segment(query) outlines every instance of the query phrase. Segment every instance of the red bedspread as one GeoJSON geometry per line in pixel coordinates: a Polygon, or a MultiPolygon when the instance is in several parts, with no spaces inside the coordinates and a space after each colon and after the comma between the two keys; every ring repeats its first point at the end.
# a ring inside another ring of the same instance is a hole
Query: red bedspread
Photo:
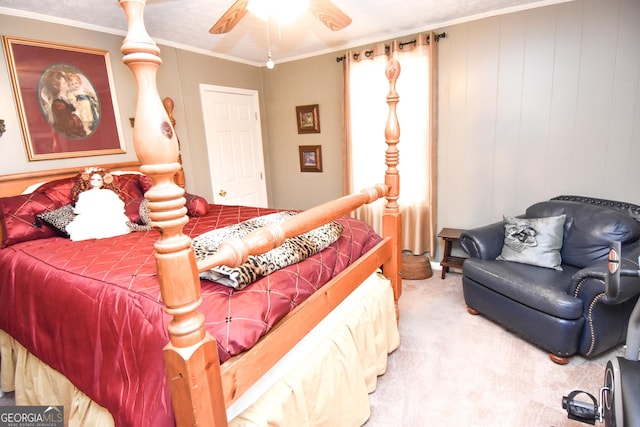
{"type": "MultiPolygon", "coordinates": [[[[63,374],[92,399],[110,411],[119,426],[161,426],[174,424],[161,350],[168,341],[166,325],[170,319],[161,304],[153,248],[158,232],[139,232],[108,239],[72,242],[68,239],[54,237],[15,244],[0,251],[0,326],[40,359],[63,374]]],[[[287,267],[257,281],[239,292],[218,284],[202,281],[202,309],[206,318],[206,328],[217,339],[221,362],[250,347],[281,318],[380,240],[368,225],[350,218],[342,218],[344,232],[339,239],[325,250],[297,264],[287,267]]],[[[270,213],[276,210],[231,206],[211,205],[208,215],[191,218],[184,231],[193,238],[206,231],[270,213]]]]}

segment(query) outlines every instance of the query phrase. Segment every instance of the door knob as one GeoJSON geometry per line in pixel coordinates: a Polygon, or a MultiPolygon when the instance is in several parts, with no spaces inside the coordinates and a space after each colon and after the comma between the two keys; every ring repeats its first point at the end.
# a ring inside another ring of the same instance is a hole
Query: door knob
{"type": "Polygon", "coordinates": [[[225,197],[227,193],[225,190],[221,189],[220,191],[219,189],[218,195],[222,197],[225,197]]]}

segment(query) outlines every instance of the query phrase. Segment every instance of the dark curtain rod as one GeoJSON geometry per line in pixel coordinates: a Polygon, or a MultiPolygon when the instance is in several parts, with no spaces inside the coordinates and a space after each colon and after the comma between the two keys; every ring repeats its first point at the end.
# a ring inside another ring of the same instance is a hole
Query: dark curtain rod
{"type": "MultiPolygon", "coordinates": [[[[398,48],[402,49],[406,45],[415,45],[417,40],[413,39],[415,40],[400,43],[398,48]]],[[[443,32],[435,35],[435,41],[438,42],[442,38],[446,38],[446,34],[447,33],[443,32]]],[[[342,55],[344,56],[337,57],[336,60],[339,63],[346,59],[346,55],[342,55]]],[[[374,50],[369,50],[364,53],[365,57],[370,57],[374,50]]],[[[361,55],[358,53],[354,53],[354,59],[356,59],[361,55]]],[[[385,48],[385,52],[388,53],[391,47],[387,46],[385,48]]],[[[429,42],[430,37],[427,37],[427,42],[429,42]]]]}

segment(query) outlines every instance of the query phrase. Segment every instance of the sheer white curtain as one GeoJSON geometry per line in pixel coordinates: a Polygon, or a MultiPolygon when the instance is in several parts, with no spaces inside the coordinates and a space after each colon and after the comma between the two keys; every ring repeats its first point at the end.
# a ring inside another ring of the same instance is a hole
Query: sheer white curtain
{"type": "MultiPolygon", "coordinates": [[[[346,190],[352,193],[381,180],[385,170],[384,155],[385,151],[384,132],[388,108],[384,102],[389,88],[384,72],[389,54],[400,62],[401,72],[396,86],[399,97],[398,114],[400,125],[400,163],[398,169],[400,173],[400,194],[399,203],[402,215],[403,249],[416,254],[434,254],[435,246],[435,156],[435,136],[433,118],[433,87],[435,80],[435,34],[418,35],[414,42],[403,45],[395,41],[388,47],[379,44],[370,52],[347,52],[345,64],[346,168],[346,190]]],[[[372,225],[379,233],[382,229],[382,212],[385,202],[381,200],[357,211],[354,215],[372,225]]]]}

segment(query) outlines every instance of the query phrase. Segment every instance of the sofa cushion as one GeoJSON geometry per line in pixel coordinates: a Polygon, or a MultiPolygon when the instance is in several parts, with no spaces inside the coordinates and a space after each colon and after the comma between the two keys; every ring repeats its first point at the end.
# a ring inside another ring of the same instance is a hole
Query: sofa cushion
{"type": "Polygon", "coordinates": [[[504,245],[501,252],[497,259],[562,270],[560,250],[562,247],[564,226],[566,215],[560,215],[551,217],[535,218],[504,217],[504,245]]]}
{"type": "Polygon", "coordinates": [[[558,270],[517,263],[494,260],[484,260],[471,258],[466,260],[463,265],[464,276],[506,297],[537,310],[562,319],[579,319],[583,313],[583,305],[580,299],[572,296],[567,293],[571,284],[571,277],[578,269],[567,265],[563,270],[558,270]]]}
{"type": "Polygon", "coordinates": [[[619,241],[625,243],[640,239],[640,223],[624,212],[610,207],[570,201],[553,200],[538,203],[531,206],[526,210],[525,217],[543,217],[566,214],[566,219],[563,243],[561,253],[562,263],[576,267],[583,268],[607,257],[610,241],[619,241]]]}

